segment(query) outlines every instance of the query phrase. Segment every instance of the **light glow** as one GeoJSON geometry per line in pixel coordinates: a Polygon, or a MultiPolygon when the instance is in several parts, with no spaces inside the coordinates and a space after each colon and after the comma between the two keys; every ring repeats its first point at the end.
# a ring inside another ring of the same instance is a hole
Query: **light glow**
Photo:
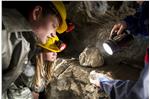
{"type": "Polygon", "coordinates": [[[110,55],[114,54],[113,53],[112,49],[111,48],[107,43],[103,43],[103,47],[106,52],[110,55]]]}

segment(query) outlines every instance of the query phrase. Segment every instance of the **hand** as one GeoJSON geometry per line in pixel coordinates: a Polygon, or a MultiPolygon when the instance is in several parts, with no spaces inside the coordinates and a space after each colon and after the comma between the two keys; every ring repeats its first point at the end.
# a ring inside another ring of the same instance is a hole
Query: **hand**
{"type": "Polygon", "coordinates": [[[99,87],[101,87],[100,84],[99,78],[105,76],[102,74],[98,73],[94,71],[91,71],[89,77],[90,82],[95,85],[99,87]]]}
{"type": "Polygon", "coordinates": [[[114,34],[115,32],[117,36],[118,35],[122,34],[123,32],[127,27],[127,25],[125,21],[123,21],[119,23],[114,25],[111,31],[110,37],[108,38],[112,39],[113,35],[116,35],[114,34]]]}
{"type": "Polygon", "coordinates": [[[32,92],[33,98],[34,99],[39,99],[39,93],[32,92]]]}
{"type": "Polygon", "coordinates": [[[111,78],[101,73],[98,73],[94,71],[91,71],[89,77],[90,82],[98,87],[100,87],[101,89],[100,81],[103,82],[104,81],[108,81],[113,80],[111,78]]]}

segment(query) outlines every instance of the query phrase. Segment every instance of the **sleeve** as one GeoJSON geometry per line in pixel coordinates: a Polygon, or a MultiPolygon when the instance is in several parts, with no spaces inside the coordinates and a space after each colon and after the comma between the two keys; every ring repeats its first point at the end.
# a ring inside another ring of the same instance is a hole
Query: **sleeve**
{"type": "Polygon", "coordinates": [[[140,11],[138,10],[135,11],[137,12],[133,15],[128,16],[122,20],[125,21],[127,25],[127,29],[133,34],[136,35],[137,32],[138,34],[138,28],[136,27],[139,27],[138,24],[140,13],[140,11]]]}
{"type": "Polygon", "coordinates": [[[149,2],[145,1],[141,4],[143,5],[138,5],[140,6],[136,9],[136,13],[134,15],[128,16],[122,20],[124,21],[124,23],[125,21],[127,25],[127,29],[134,35],[140,34],[144,36],[148,36],[149,32],[149,2]]]}
{"type": "Polygon", "coordinates": [[[130,80],[125,81],[119,80],[112,80],[108,81],[104,81],[100,82],[103,90],[108,94],[111,99],[122,99],[127,95],[129,90],[132,88],[135,83],[134,81],[128,81],[130,80]]]}
{"type": "Polygon", "coordinates": [[[100,81],[101,87],[102,87],[101,89],[107,93],[110,97],[112,99],[133,99],[133,96],[136,99],[148,99],[149,95],[149,87],[148,89],[149,82],[149,78],[148,65],[146,65],[141,74],[139,79],[137,79],[139,80],[135,82],[130,80],[122,81],[124,80],[110,80],[105,77],[99,79],[100,81]]]}
{"type": "Polygon", "coordinates": [[[5,48],[2,49],[2,69],[3,67],[2,74],[2,92],[5,92],[7,90],[11,83],[15,81],[19,76],[22,72],[24,68],[24,67],[28,61],[29,44],[25,40],[22,36],[19,37],[17,33],[5,33],[7,34],[11,34],[9,35],[5,35],[3,32],[2,35],[3,36],[5,41],[3,41],[3,45],[1,45],[5,48]]]}
{"type": "MultiPolygon", "coordinates": [[[[2,76],[3,74],[2,79],[2,84],[3,82],[2,87],[3,89],[2,90],[3,92],[7,90],[7,89],[10,85],[11,83],[15,81],[20,73],[21,73],[22,69],[23,66],[17,65],[18,61],[20,57],[18,54],[19,53],[20,55],[21,49],[21,41],[14,49],[12,52],[12,56],[10,62],[7,62],[10,64],[8,66],[3,63],[2,62],[3,66],[2,64],[3,67],[8,67],[8,68],[2,71],[2,76]],[[18,55],[18,57],[15,56],[18,55]]],[[[2,58],[3,62],[4,60],[7,61],[7,58],[2,58]]]]}
{"type": "Polygon", "coordinates": [[[3,40],[2,47],[2,76],[3,74],[2,79],[2,84],[3,82],[2,87],[2,92],[4,92],[8,87],[11,83],[14,78],[12,77],[17,76],[14,74],[16,74],[14,70],[15,67],[16,69],[16,65],[13,64],[18,60],[18,57],[12,55],[13,53],[17,53],[16,55],[19,53],[20,49],[19,45],[18,47],[15,48],[19,50],[15,51],[12,49],[14,49],[11,40],[7,38],[11,38],[10,34],[5,30],[3,30],[2,33],[2,42],[3,40]],[[13,56],[15,60],[16,59],[15,61],[12,61],[12,59],[13,56]],[[10,62],[14,62],[12,63],[10,62]]]}

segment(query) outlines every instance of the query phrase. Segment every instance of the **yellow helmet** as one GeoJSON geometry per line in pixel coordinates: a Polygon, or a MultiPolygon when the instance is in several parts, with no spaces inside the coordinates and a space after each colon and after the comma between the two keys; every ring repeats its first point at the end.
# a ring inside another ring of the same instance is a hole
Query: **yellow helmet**
{"type": "Polygon", "coordinates": [[[53,6],[54,5],[60,16],[62,21],[60,25],[57,29],[56,31],[60,34],[67,30],[67,26],[66,19],[67,15],[65,7],[63,3],[64,2],[58,1],[52,1],[53,6]]]}
{"type": "Polygon", "coordinates": [[[54,52],[59,52],[63,51],[66,47],[66,44],[62,43],[57,36],[49,38],[48,38],[47,42],[44,44],[38,44],[39,46],[49,51],[54,52]]]}

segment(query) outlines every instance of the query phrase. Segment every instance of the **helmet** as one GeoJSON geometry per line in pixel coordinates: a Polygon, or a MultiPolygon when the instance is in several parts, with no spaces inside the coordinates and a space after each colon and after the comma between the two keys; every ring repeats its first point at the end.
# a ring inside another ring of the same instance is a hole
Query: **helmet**
{"type": "Polygon", "coordinates": [[[49,38],[48,38],[47,42],[44,44],[39,44],[37,45],[49,51],[54,52],[61,52],[62,51],[66,48],[66,44],[61,42],[57,36],[49,38]]]}
{"type": "Polygon", "coordinates": [[[53,6],[54,5],[60,16],[62,21],[60,25],[57,29],[56,31],[60,34],[67,30],[67,26],[66,19],[67,15],[65,7],[63,3],[64,2],[58,1],[52,1],[53,6]]]}

